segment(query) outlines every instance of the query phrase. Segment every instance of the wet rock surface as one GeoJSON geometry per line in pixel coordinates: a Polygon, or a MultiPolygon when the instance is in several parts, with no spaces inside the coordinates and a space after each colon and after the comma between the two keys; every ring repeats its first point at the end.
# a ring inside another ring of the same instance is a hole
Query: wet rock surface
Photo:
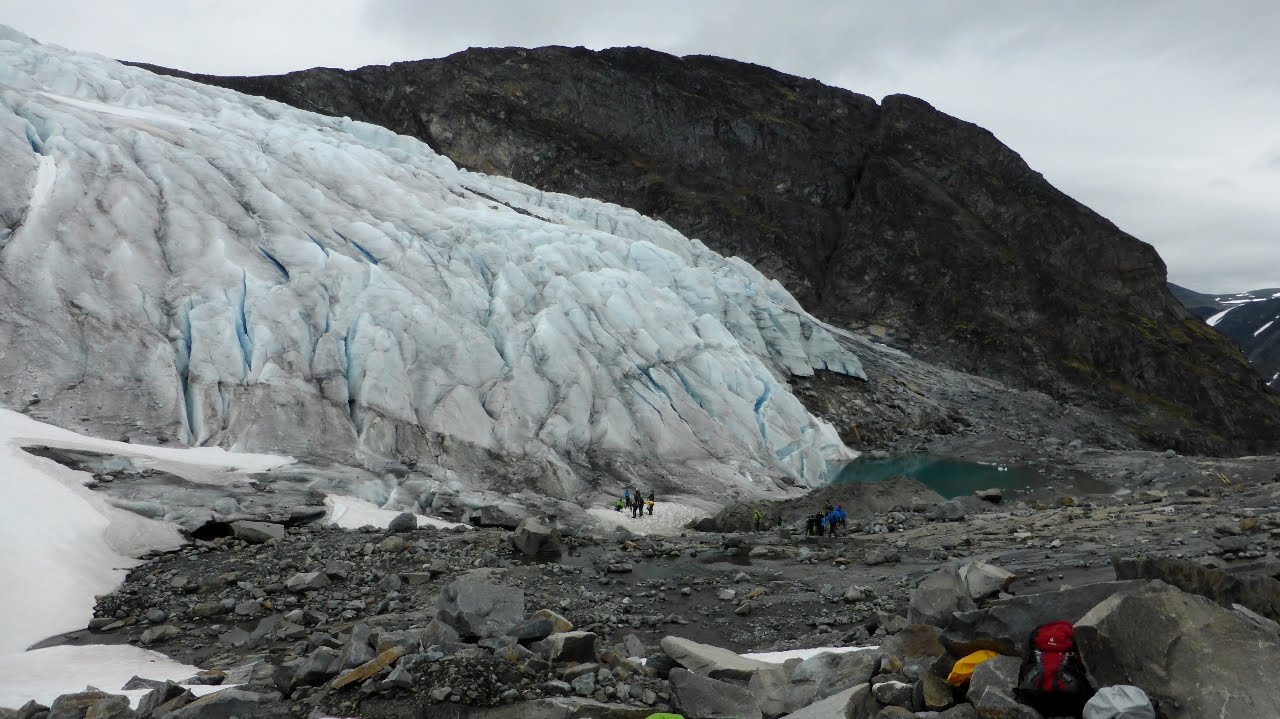
{"type": "MultiPolygon", "coordinates": [[[[975,648],[991,648],[1016,659],[1035,625],[1053,620],[1076,621],[1109,598],[1140,588],[1156,572],[1218,602],[1215,608],[1248,624],[1251,637],[1274,637],[1264,604],[1233,586],[1268,587],[1280,567],[1280,485],[1270,482],[1277,460],[1207,460],[1151,454],[1081,450],[1074,457],[1128,487],[1107,495],[1068,494],[1052,487],[1007,494],[998,505],[972,498],[961,520],[947,521],[935,515],[941,499],[906,479],[887,483],[838,536],[805,537],[800,519],[814,505],[850,497],[835,486],[777,506],[772,527],[759,532],[698,532],[653,536],[566,525],[563,519],[524,510],[562,533],[560,552],[529,556],[512,541],[516,531],[502,528],[347,530],[317,525],[283,526],[279,537],[229,533],[146,559],[117,591],[100,598],[90,631],[71,633],[63,642],[130,641],[206,668],[210,680],[233,684],[254,697],[223,695],[227,711],[253,703],[252,716],[294,716],[319,709],[334,716],[395,716],[432,709],[446,716],[526,716],[525,709],[553,716],[641,716],[673,706],[672,672],[689,671],[732,686],[749,713],[779,717],[843,696],[851,715],[875,716],[883,712],[1026,712],[1002,689],[971,696],[940,685],[951,662],[975,648]],[[767,665],[736,656],[738,651],[881,644],[880,650],[767,665]],[[937,592],[936,627],[909,622],[913,602],[937,592]],[[1115,581],[1116,570],[1142,579],[1115,581]],[[929,589],[939,572],[951,580],[929,589]]],[[[191,698],[177,692],[153,700],[190,713],[191,698]]],[[[646,517],[624,525],[642,531],[646,517]]]]}

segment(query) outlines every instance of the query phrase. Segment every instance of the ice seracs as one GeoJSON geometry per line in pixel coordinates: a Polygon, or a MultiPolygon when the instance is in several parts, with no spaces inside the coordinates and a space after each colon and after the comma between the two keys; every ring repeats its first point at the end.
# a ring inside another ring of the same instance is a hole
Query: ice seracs
{"type": "Polygon", "coordinates": [[[784,291],[740,259],[721,257],[662,223],[613,205],[538,191],[513,181],[462,171],[418,141],[367,124],[322,116],[44,45],[5,28],[0,33],[0,296],[0,404],[29,407],[33,415],[106,435],[312,456],[373,467],[388,461],[442,465],[488,488],[523,487],[569,498],[604,477],[657,476],[687,482],[693,494],[766,487],[783,475],[811,485],[824,480],[827,461],[848,456],[835,431],[809,415],[784,384],[787,376],[825,369],[861,377],[860,363],[784,291]]]}

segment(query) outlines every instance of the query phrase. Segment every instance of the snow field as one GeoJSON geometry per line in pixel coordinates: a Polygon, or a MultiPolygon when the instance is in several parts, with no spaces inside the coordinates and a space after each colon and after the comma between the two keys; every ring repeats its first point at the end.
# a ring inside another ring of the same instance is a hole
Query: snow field
{"type": "Polygon", "coordinates": [[[291,462],[290,458],[228,453],[218,448],[180,449],[141,446],[87,437],[42,423],[12,411],[0,409],[0,548],[0,642],[0,706],[18,706],[15,696],[48,700],[63,692],[83,689],[85,676],[106,688],[117,689],[131,674],[112,687],[117,668],[131,667],[146,678],[166,678],[143,674],[144,669],[173,674],[167,678],[182,679],[195,674],[195,668],[163,661],[160,655],[129,646],[95,647],[55,647],[28,653],[26,647],[51,636],[84,628],[91,618],[96,595],[114,590],[139,553],[181,545],[183,539],[173,527],[111,506],[105,499],[82,486],[88,475],[22,451],[21,446],[41,445],[113,453],[171,467],[180,466],[223,473],[260,471],[291,462]]]}

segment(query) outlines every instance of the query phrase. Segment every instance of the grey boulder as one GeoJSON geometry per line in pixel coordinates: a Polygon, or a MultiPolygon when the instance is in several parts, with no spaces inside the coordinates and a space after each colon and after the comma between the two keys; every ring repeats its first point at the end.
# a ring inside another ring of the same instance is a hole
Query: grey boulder
{"type": "Polygon", "coordinates": [[[710,678],[684,669],[677,668],[671,670],[669,678],[671,686],[672,702],[677,711],[687,717],[695,717],[701,719],[763,719],[762,713],[754,698],[749,691],[737,685],[710,678]]]}
{"type": "Polygon", "coordinates": [[[574,631],[553,634],[533,644],[531,648],[535,651],[542,653],[549,660],[555,662],[595,662],[598,646],[598,636],[594,633],[582,631],[574,631]]]}
{"type": "Polygon", "coordinates": [[[441,621],[453,627],[464,638],[486,638],[500,636],[524,620],[525,600],[523,591],[515,588],[460,580],[446,585],[439,596],[437,615],[441,621]]]}
{"type": "Polygon", "coordinates": [[[561,534],[559,530],[548,526],[533,518],[529,518],[522,521],[511,536],[512,545],[522,553],[529,556],[553,555],[559,553],[561,545],[561,534]]]}
{"type": "Polygon", "coordinates": [[[311,591],[321,589],[329,586],[330,582],[328,575],[322,571],[316,571],[314,572],[298,573],[289,578],[286,583],[286,587],[291,591],[298,592],[311,591]]]}
{"type": "Polygon", "coordinates": [[[974,561],[962,566],[959,571],[961,577],[965,583],[971,598],[976,601],[996,595],[1007,590],[1010,584],[1016,579],[1015,575],[999,567],[980,561],[974,561]]]}
{"type": "Polygon", "coordinates": [[[282,524],[252,521],[237,521],[231,523],[230,528],[235,537],[252,544],[261,544],[273,539],[282,539],[285,535],[285,528],[282,524]]]}
{"type": "Polygon", "coordinates": [[[1200,597],[1158,582],[1141,591],[1116,595],[1099,604],[1075,624],[1075,636],[1082,658],[1099,685],[1136,685],[1169,709],[1169,719],[1200,719],[1204,717],[1280,717],[1280,677],[1274,670],[1275,657],[1280,655],[1280,639],[1248,619],[1200,597]]]}
{"type": "Polygon", "coordinates": [[[392,532],[407,532],[417,529],[417,517],[411,513],[403,512],[394,517],[389,523],[387,529],[392,532]]]}
{"type": "Polygon", "coordinates": [[[87,691],[59,696],[51,705],[47,719],[134,719],[137,715],[131,708],[127,696],[110,695],[100,691],[87,691]]]}
{"type": "Polygon", "coordinates": [[[928,624],[941,627],[946,626],[952,619],[953,613],[974,610],[976,606],[971,598],[966,584],[959,571],[953,568],[946,568],[935,571],[923,578],[910,594],[909,607],[907,619],[911,624],[928,624]]]}
{"type": "Polygon", "coordinates": [[[776,668],[776,664],[746,658],[726,649],[698,643],[687,639],[671,636],[663,638],[660,643],[662,650],[672,659],[686,669],[698,674],[718,679],[749,680],[754,673],[763,669],[776,668]]]}

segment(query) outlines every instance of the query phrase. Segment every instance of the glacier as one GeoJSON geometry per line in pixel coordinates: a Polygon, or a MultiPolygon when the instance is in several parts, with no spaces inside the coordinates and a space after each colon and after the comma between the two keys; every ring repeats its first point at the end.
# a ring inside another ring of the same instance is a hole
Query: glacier
{"type": "Polygon", "coordinates": [[[489,491],[531,490],[564,500],[638,481],[706,496],[772,490],[782,478],[813,487],[825,481],[828,462],[852,456],[833,428],[811,415],[788,389],[787,378],[823,369],[865,378],[860,362],[784,290],[741,259],[723,257],[658,221],[612,204],[551,193],[460,168],[419,141],[368,124],[324,116],[47,45],[0,25],[0,335],[0,404],[44,421],[114,439],[276,453],[365,468],[443,473],[489,491]]]}

